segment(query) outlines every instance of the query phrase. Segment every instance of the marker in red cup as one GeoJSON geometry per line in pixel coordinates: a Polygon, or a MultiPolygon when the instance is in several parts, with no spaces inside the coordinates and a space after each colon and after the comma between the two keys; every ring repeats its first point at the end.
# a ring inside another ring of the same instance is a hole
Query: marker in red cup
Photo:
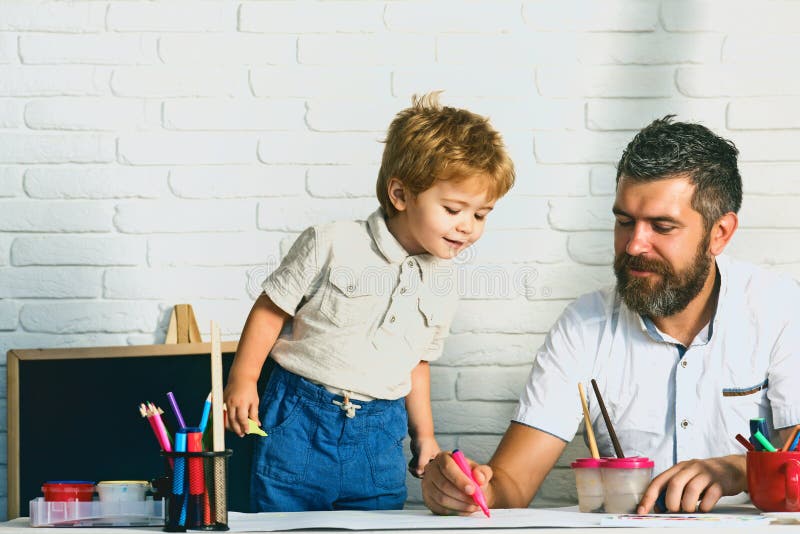
{"type": "Polygon", "coordinates": [[[479,485],[474,478],[470,467],[464,455],[456,448],[452,453],[452,457],[464,474],[468,476],[473,483],[475,489],[472,495],[472,497],[475,502],[482,510],[487,517],[490,517],[490,513],[483,493],[479,485]]]}

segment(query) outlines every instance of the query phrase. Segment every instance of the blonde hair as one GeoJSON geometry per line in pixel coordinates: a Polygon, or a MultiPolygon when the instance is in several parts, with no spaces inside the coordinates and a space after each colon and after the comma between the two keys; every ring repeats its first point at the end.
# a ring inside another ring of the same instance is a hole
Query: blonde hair
{"type": "Polygon", "coordinates": [[[462,179],[477,175],[485,178],[489,199],[497,199],[505,195],[513,185],[515,176],[513,163],[508,155],[500,135],[489,123],[488,119],[467,110],[440,106],[438,99],[441,90],[420,96],[413,95],[411,107],[398,112],[389,127],[376,186],[378,200],[388,217],[394,216],[396,211],[388,196],[388,184],[391,178],[398,178],[413,195],[417,195],[430,188],[436,180],[462,179]]]}

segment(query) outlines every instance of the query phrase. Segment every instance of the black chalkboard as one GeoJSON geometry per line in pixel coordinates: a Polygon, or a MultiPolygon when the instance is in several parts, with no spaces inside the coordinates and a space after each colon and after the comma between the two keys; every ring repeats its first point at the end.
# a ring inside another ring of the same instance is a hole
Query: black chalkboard
{"type": "MultiPolygon", "coordinates": [[[[179,345],[162,345],[77,349],[8,351],[8,465],[9,479],[8,517],[28,516],[28,501],[41,495],[41,484],[48,480],[150,480],[164,473],[164,465],[157,442],[146,419],[141,417],[138,407],[141,402],[152,401],[164,410],[163,418],[172,434],[177,425],[165,393],[174,392],[188,425],[197,425],[205,399],[211,389],[210,368],[210,344],[195,343],[179,345]]],[[[226,448],[233,450],[228,469],[229,511],[249,511],[248,489],[253,435],[242,439],[226,431],[226,448]]],[[[235,352],[236,342],[222,343],[223,359],[223,374],[226,379],[235,352]]],[[[265,372],[258,390],[263,391],[265,372]]]]}

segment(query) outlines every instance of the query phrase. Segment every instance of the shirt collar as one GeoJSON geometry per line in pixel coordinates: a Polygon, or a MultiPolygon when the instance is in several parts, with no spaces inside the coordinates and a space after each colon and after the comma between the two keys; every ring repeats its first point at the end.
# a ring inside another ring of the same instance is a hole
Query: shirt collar
{"type": "Polygon", "coordinates": [[[450,264],[450,260],[444,260],[427,253],[411,256],[409,254],[390,231],[386,223],[385,215],[383,209],[379,208],[369,216],[367,220],[368,227],[374,242],[380,252],[389,263],[399,264],[409,258],[419,265],[423,280],[432,276],[435,269],[440,266],[450,264]]]}
{"type": "Polygon", "coordinates": [[[729,299],[728,292],[729,280],[730,260],[731,259],[724,255],[718,255],[715,259],[717,269],[720,276],[720,285],[717,306],[712,321],[716,327],[717,320],[722,314],[723,311],[727,308],[729,299]]]}
{"type": "Polygon", "coordinates": [[[401,263],[408,256],[407,252],[399,242],[389,230],[385,218],[383,210],[379,208],[368,217],[367,222],[373,241],[380,252],[389,263],[401,263]]]}
{"type": "MultiPolygon", "coordinates": [[[[653,340],[668,343],[685,348],[682,343],[665,333],[659,330],[653,321],[649,317],[639,316],[641,326],[643,331],[647,333],[653,340]]],[[[699,346],[707,344],[710,340],[712,331],[713,318],[712,321],[706,324],[698,333],[692,341],[690,347],[699,346]]]]}

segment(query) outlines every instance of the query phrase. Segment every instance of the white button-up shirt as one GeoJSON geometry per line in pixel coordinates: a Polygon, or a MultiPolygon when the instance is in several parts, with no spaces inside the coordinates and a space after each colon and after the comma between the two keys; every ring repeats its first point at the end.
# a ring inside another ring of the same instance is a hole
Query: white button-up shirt
{"type": "Polygon", "coordinates": [[[396,399],[407,395],[410,389],[410,373],[421,360],[431,361],[439,358],[457,306],[457,291],[452,262],[438,259],[429,254],[409,256],[387,227],[382,211],[378,210],[365,221],[336,222],[309,228],[300,235],[281,264],[262,284],[263,290],[277,306],[293,317],[291,337],[279,337],[270,354],[284,369],[331,389],[353,392],[356,398],[396,399]]]}
{"type": "Polygon", "coordinates": [[[582,296],[564,311],[538,352],[514,420],[569,441],[574,437],[582,415],[576,383],[581,382],[586,386],[591,418],[601,456],[614,456],[614,450],[589,380],[595,377],[625,456],[647,456],[655,461],[654,475],[681,461],[744,453],[744,449],[734,440],[737,433],[749,436],[749,418],[765,417],[770,431],[800,423],[800,288],[794,280],[720,255],[715,261],[720,277],[720,289],[716,313],[711,323],[686,347],[657,330],[652,322],[629,310],[612,287],[582,296]]]}

